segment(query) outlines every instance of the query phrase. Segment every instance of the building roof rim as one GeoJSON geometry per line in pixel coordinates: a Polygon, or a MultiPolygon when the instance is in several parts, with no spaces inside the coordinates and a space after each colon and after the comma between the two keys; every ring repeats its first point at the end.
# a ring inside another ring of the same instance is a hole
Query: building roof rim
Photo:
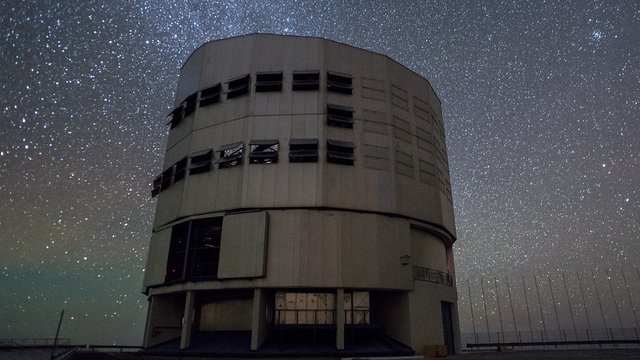
{"type": "Polygon", "coordinates": [[[385,57],[401,66],[407,70],[426,80],[437,99],[439,104],[442,106],[442,102],[432,85],[429,79],[412,69],[396,60],[389,55],[366,49],[328,38],[317,36],[310,36],[291,34],[282,34],[262,32],[253,32],[251,33],[231,36],[223,38],[208,40],[193,50],[185,60],[181,66],[181,70],[194,54],[198,50],[211,43],[224,41],[239,38],[253,36],[264,36],[287,37],[291,37],[313,39],[317,39],[335,43],[359,50],[385,57]]]}

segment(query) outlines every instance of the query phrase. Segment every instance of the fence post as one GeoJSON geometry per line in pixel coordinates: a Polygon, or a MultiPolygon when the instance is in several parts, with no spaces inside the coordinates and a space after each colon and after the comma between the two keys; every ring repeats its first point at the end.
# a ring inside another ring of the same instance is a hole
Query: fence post
{"type": "Polygon", "coordinates": [[[508,277],[505,277],[508,293],[508,297],[510,305],[512,316],[514,328],[516,335],[516,340],[521,341],[517,326],[514,310],[510,288],[510,283],[509,285],[508,277]]]}
{"type": "Polygon", "coordinates": [[[583,288],[581,282],[579,274],[576,270],[576,274],[580,291],[582,300],[582,302],[586,317],[588,326],[587,333],[587,340],[590,341],[590,332],[592,332],[592,329],[590,319],[588,312],[588,309],[586,305],[583,288]]]}
{"type": "Polygon", "coordinates": [[[602,304],[602,303],[597,285],[596,279],[593,271],[591,272],[594,285],[594,289],[595,289],[598,302],[601,315],[605,331],[606,333],[607,326],[602,304]]]}
{"type": "Polygon", "coordinates": [[[618,306],[618,303],[614,292],[612,287],[611,280],[610,269],[608,268],[607,267],[606,271],[608,282],[609,287],[610,291],[614,304],[618,321],[621,329],[623,328],[623,326],[618,306]]]}
{"type": "Polygon", "coordinates": [[[561,341],[564,340],[566,341],[566,338],[563,339],[562,333],[557,310],[557,306],[550,277],[551,276],[547,275],[547,279],[549,283],[550,293],[551,291],[551,296],[553,304],[554,312],[558,329],[559,333],[558,335],[559,335],[561,341]]]}
{"type": "MultiPolygon", "coordinates": [[[[503,322],[499,297],[498,285],[497,284],[497,280],[494,276],[494,284],[496,292],[496,300],[498,313],[499,317],[500,327],[500,331],[502,334],[502,341],[505,342],[503,322]]],[[[500,341],[500,337],[498,337],[498,341],[500,341]]]]}
{"type": "Polygon", "coordinates": [[[538,300],[540,314],[544,332],[542,337],[542,341],[545,341],[544,336],[547,332],[546,325],[542,308],[541,300],[539,290],[537,279],[535,274],[533,275],[534,279],[534,282],[536,287],[536,291],[538,300]]]}
{"type": "Polygon", "coordinates": [[[483,278],[481,278],[481,288],[482,294],[483,304],[485,319],[486,327],[488,338],[488,342],[491,342],[491,338],[489,329],[489,325],[487,312],[485,296],[483,281],[483,278]]]}
{"type": "Polygon", "coordinates": [[[467,277],[467,285],[468,289],[469,301],[471,313],[472,325],[474,337],[475,342],[477,343],[478,341],[477,334],[475,326],[475,320],[473,308],[473,303],[471,298],[471,294],[470,287],[469,279],[467,277]]]}
{"type": "Polygon", "coordinates": [[[629,286],[625,275],[624,268],[621,268],[621,271],[624,283],[629,301],[634,316],[635,324],[635,331],[636,339],[640,339],[638,336],[638,328],[640,327],[638,324],[638,320],[635,307],[633,302],[629,288],[629,286]]]}
{"type": "Polygon", "coordinates": [[[533,339],[533,332],[529,305],[528,301],[527,290],[524,276],[522,276],[523,289],[524,289],[525,302],[527,311],[527,315],[529,327],[529,331],[531,339],[531,341],[535,341],[533,339]]]}

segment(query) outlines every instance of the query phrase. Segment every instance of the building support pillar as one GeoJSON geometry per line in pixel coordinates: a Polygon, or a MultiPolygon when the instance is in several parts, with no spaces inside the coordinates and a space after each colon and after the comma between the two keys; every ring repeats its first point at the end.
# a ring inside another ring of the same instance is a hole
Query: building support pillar
{"type": "Polygon", "coordinates": [[[336,295],[336,350],[344,350],[345,346],[345,320],[344,297],[344,288],[338,288],[336,295]]]}
{"type": "Polygon", "coordinates": [[[153,305],[155,298],[155,296],[149,296],[147,302],[148,300],[148,309],[145,324],[145,330],[143,340],[143,348],[147,348],[150,347],[152,326],[151,327],[152,316],[156,314],[155,313],[153,305]]]}
{"type": "Polygon", "coordinates": [[[265,290],[259,288],[255,288],[254,291],[252,306],[251,344],[250,351],[257,351],[265,340],[269,334],[269,327],[266,310],[267,306],[267,294],[265,290]]]}
{"type": "Polygon", "coordinates": [[[181,338],[180,345],[181,351],[190,347],[191,337],[193,324],[195,292],[193,291],[187,291],[185,300],[184,313],[182,320],[181,338]]]}

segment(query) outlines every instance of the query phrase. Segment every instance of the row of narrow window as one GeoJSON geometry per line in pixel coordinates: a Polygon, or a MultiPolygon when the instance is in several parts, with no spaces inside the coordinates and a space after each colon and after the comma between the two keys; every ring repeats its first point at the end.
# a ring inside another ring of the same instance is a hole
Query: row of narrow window
{"type": "MultiPolygon", "coordinates": [[[[203,107],[214,104],[220,101],[223,93],[223,87],[222,83],[218,83],[189,95],[182,103],[171,111],[168,124],[172,129],[180,123],[198,107],[203,107]]],[[[308,91],[319,90],[320,86],[320,71],[297,71],[292,73],[292,90],[297,91],[308,91]]],[[[255,92],[268,92],[281,91],[283,83],[283,72],[260,72],[256,73],[255,88],[255,92]]],[[[345,94],[353,94],[352,78],[350,75],[333,72],[327,72],[327,90],[345,94]]],[[[230,99],[248,94],[251,86],[251,75],[247,74],[230,80],[226,84],[226,98],[230,99]]]]}
{"type": "MultiPolygon", "coordinates": [[[[153,180],[152,197],[167,189],[173,184],[182,180],[187,174],[192,175],[210,171],[215,163],[221,169],[240,166],[243,160],[244,144],[239,142],[222,146],[215,151],[219,153],[218,161],[214,161],[213,149],[204,150],[183,158],[171,166],[153,180]]],[[[279,140],[254,140],[249,143],[248,162],[254,164],[270,164],[278,162],[279,140]]],[[[293,163],[304,162],[318,162],[318,139],[305,139],[290,139],[289,144],[289,162],[293,163]]],[[[354,153],[355,146],[352,142],[327,139],[327,162],[346,165],[353,165],[355,160],[354,153]]]]}

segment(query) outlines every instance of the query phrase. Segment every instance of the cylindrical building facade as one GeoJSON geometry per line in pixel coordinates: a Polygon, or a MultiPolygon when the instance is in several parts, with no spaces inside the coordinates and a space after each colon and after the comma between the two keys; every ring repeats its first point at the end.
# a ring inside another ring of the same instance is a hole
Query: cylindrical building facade
{"type": "Polygon", "coordinates": [[[441,106],[428,81],[386,56],[319,38],[256,34],[208,42],[193,52],[181,69],[174,108],[169,117],[169,136],[162,173],[154,180],[152,195],[158,199],[144,282],[149,301],[145,348],[178,338],[184,350],[210,333],[244,332],[253,351],[260,351],[270,338],[289,331],[315,330],[328,334],[336,350],[356,348],[353,336],[386,336],[419,352],[459,349],[459,338],[452,245],[456,238],[441,106]]]}

